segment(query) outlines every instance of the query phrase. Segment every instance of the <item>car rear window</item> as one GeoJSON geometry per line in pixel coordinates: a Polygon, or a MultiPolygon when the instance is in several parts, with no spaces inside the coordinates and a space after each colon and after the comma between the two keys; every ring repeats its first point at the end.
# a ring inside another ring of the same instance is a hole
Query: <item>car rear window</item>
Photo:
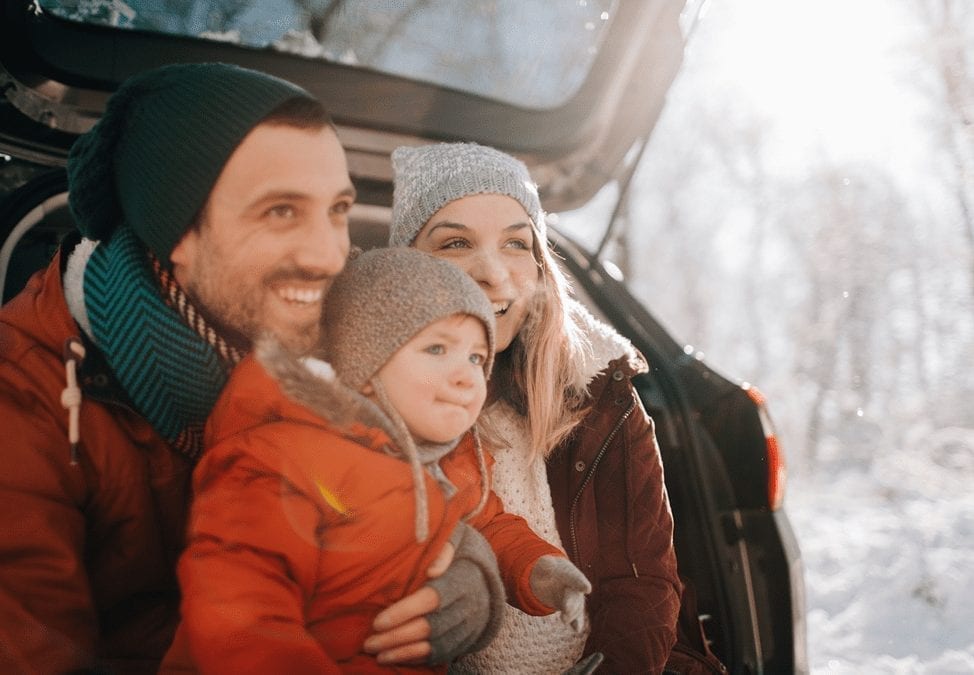
{"type": "Polygon", "coordinates": [[[482,0],[475,2],[448,0],[211,0],[200,2],[176,0],[40,0],[41,8],[56,16],[73,21],[224,42],[255,49],[271,49],[383,72],[455,89],[527,108],[546,109],[562,106],[576,93],[588,74],[613,16],[617,0],[482,0]]]}

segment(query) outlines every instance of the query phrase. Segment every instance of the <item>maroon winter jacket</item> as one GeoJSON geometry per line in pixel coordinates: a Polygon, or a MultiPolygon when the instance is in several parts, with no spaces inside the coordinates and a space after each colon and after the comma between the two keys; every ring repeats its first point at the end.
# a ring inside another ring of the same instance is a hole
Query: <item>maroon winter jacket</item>
{"type": "Polygon", "coordinates": [[[647,367],[641,358],[622,357],[611,362],[588,386],[594,405],[573,433],[548,458],[547,469],[559,533],[570,558],[589,578],[594,588],[587,602],[592,629],[584,653],[603,652],[605,659],[598,673],[661,673],[675,640],[681,590],[673,544],[673,521],[663,481],[663,470],[652,421],[647,415],[630,380],[647,367]]]}

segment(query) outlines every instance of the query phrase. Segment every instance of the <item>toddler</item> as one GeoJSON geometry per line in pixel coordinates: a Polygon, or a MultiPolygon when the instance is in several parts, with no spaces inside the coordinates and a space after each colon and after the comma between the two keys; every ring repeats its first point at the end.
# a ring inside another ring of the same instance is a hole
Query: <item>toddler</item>
{"type": "MultiPolygon", "coordinates": [[[[456,266],[411,248],[371,250],[350,261],[325,298],[321,356],[299,359],[266,340],[236,368],[206,426],[206,450],[194,474],[194,500],[189,522],[188,545],[177,567],[183,594],[181,624],[162,671],[325,673],[382,669],[362,648],[377,612],[425,584],[429,567],[448,542],[469,552],[492,592],[485,602],[493,618],[470,652],[484,647],[497,629],[505,593],[510,603],[533,616],[560,611],[563,621],[580,630],[589,582],[559,549],[539,538],[520,517],[505,513],[498,497],[490,490],[490,457],[481,450],[474,426],[486,396],[486,383],[494,356],[494,317],[491,305],[476,283],[456,266]]],[[[445,671],[445,666],[398,667],[399,672],[445,671]]]]}

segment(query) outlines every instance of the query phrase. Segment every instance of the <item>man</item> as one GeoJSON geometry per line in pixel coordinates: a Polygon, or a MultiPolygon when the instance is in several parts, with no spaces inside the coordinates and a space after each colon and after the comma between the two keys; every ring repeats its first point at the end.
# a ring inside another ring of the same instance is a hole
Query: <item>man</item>
{"type": "MultiPolygon", "coordinates": [[[[154,672],[171,639],[180,604],[173,570],[182,546],[192,467],[202,448],[202,427],[232,368],[259,334],[269,332],[294,351],[304,351],[317,341],[322,298],[349,254],[348,213],[355,196],[341,145],[322,105],[297,86],[258,72],[221,64],[184,64],[149,71],[129,80],[113,95],[100,122],[77,141],[68,158],[69,204],[82,236],[69,237],[46,270],[34,276],[24,291],[0,310],[0,413],[5,433],[0,480],[0,672],[63,672],[105,669],[114,672],[154,672]]],[[[445,574],[380,615],[370,645],[386,662],[428,657],[447,658],[475,641],[487,624],[487,617],[456,623],[455,590],[478,580],[462,550],[445,574]]],[[[450,562],[449,553],[430,574],[442,572],[450,562]]]]}

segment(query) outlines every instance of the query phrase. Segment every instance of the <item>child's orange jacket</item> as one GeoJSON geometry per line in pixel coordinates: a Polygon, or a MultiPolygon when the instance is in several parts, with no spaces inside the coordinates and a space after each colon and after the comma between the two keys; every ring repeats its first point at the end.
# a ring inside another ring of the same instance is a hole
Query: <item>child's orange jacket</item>
{"type": "MultiPolygon", "coordinates": [[[[284,394],[280,384],[252,355],[238,365],[207,423],[207,449],[194,474],[194,498],[188,530],[188,545],[177,567],[182,590],[182,622],[162,671],[321,673],[382,670],[361,648],[377,613],[427,583],[426,570],[463,517],[474,510],[481,497],[481,478],[471,434],[439,463],[458,491],[449,501],[434,479],[424,473],[428,493],[429,536],[422,545],[416,542],[414,486],[409,464],[382,451],[390,438],[381,430],[358,424],[342,430],[284,394]]],[[[490,491],[486,506],[469,522],[485,536],[496,553],[510,603],[533,615],[554,611],[536,599],[529,586],[530,571],[540,555],[565,555],[535,535],[520,517],[504,513],[499,498],[490,491]]],[[[430,672],[430,666],[398,671],[430,672]]]]}

